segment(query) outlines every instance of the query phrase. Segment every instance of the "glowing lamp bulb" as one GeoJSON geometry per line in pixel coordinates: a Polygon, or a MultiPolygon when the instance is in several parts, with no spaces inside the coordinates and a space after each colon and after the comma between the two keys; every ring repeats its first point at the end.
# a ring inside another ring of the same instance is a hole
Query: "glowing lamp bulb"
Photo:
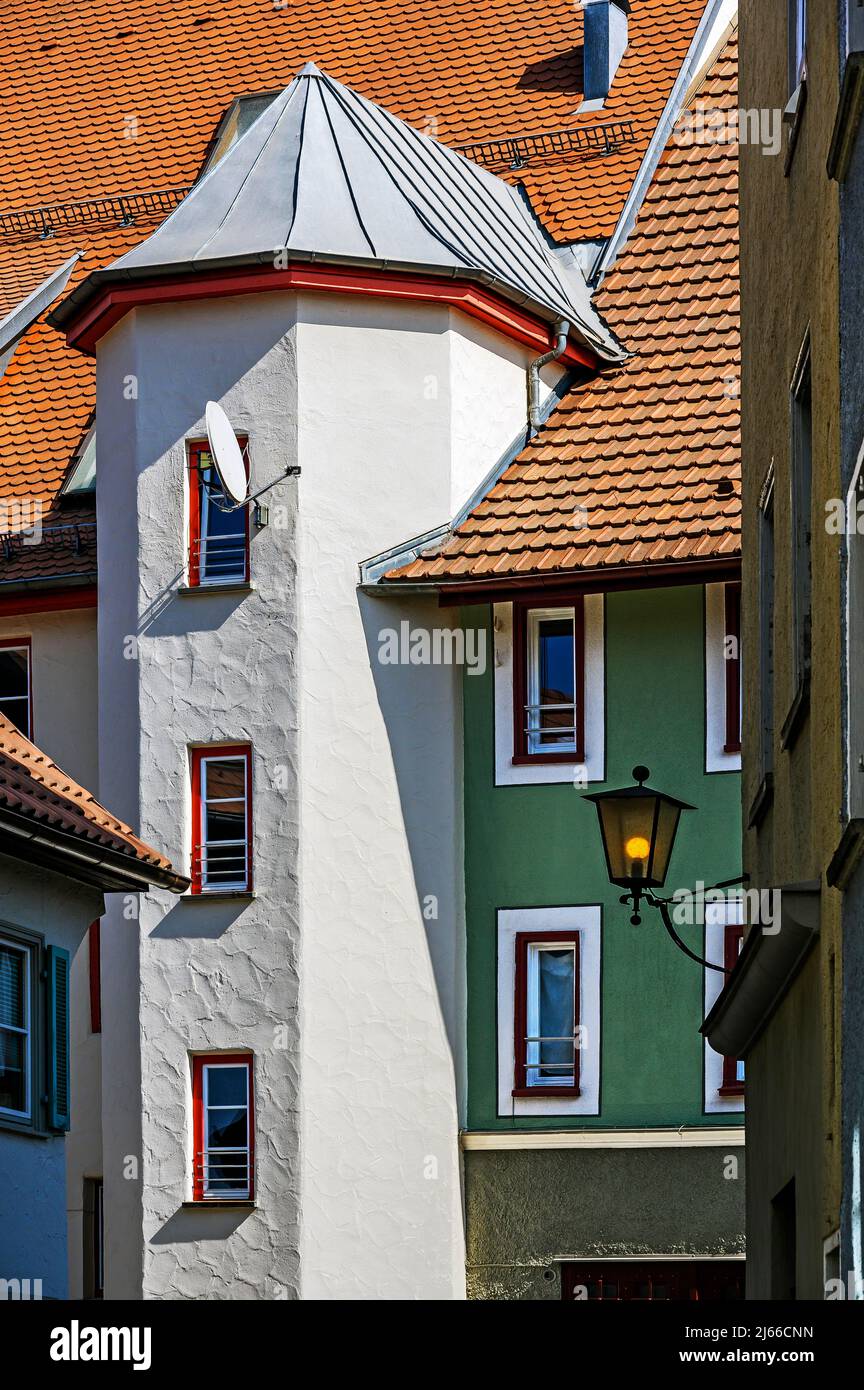
{"type": "Polygon", "coordinates": [[[632,860],[646,860],[650,852],[650,844],[643,836],[633,836],[625,842],[625,852],[628,858],[632,860]]]}

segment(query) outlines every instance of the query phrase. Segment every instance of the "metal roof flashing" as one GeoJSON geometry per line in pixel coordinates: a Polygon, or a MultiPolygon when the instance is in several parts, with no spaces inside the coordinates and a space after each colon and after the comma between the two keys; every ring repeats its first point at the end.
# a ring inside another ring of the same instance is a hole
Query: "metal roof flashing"
{"type": "Polygon", "coordinates": [[[293,262],[317,262],[475,281],[550,323],[563,317],[572,324],[573,337],[609,363],[621,359],[622,349],[593,307],[584,274],[577,267],[565,274],[511,185],[307,64],[293,82],[268,106],[148,239],[82,282],[50,316],[53,326],[66,330],[111,288],[150,278],[177,278],[253,266],[277,269],[293,262]]]}

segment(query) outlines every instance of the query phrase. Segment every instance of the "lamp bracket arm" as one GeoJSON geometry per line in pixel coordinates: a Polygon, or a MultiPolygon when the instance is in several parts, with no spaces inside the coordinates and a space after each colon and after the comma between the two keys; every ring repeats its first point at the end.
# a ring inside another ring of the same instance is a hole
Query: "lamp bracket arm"
{"type": "Polygon", "coordinates": [[[725,975],[729,973],[723,966],[719,966],[702,958],[690,949],[677,933],[670,917],[667,900],[658,898],[650,892],[645,894],[646,898],[660,913],[665,929],[676,946],[692,960],[705,968],[714,970],[725,975]]]}

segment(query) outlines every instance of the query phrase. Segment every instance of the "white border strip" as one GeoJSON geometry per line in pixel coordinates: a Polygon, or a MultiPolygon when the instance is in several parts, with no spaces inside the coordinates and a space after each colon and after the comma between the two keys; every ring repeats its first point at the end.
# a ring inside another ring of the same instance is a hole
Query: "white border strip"
{"type": "Polygon", "coordinates": [[[725,642],[726,636],[725,583],[710,583],[705,585],[705,726],[706,730],[705,769],[707,773],[741,771],[741,752],[729,753],[725,751],[726,729],[726,673],[725,642]]]}
{"type": "Polygon", "coordinates": [[[513,1132],[463,1132],[459,1140],[464,1151],[577,1149],[591,1150],[604,1149],[676,1149],[745,1147],[745,1131],[742,1125],[733,1127],[709,1126],[698,1128],[633,1130],[592,1130],[513,1132]]]}

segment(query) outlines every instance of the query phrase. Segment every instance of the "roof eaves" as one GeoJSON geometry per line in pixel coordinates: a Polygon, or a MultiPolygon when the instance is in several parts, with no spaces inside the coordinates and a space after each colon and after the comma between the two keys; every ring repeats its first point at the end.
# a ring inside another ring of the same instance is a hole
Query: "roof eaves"
{"type": "Polygon", "coordinates": [[[177,894],[185,893],[190,881],[172,869],[152,863],[133,853],[128,853],[45,824],[36,825],[31,818],[0,804],[0,832],[11,837],[6,853],[45,864],[54,859],[56,871],[80,881],[118,891],[124,888],[133,891],[145,891],[152,886],[164,887],[177,894]]]}

